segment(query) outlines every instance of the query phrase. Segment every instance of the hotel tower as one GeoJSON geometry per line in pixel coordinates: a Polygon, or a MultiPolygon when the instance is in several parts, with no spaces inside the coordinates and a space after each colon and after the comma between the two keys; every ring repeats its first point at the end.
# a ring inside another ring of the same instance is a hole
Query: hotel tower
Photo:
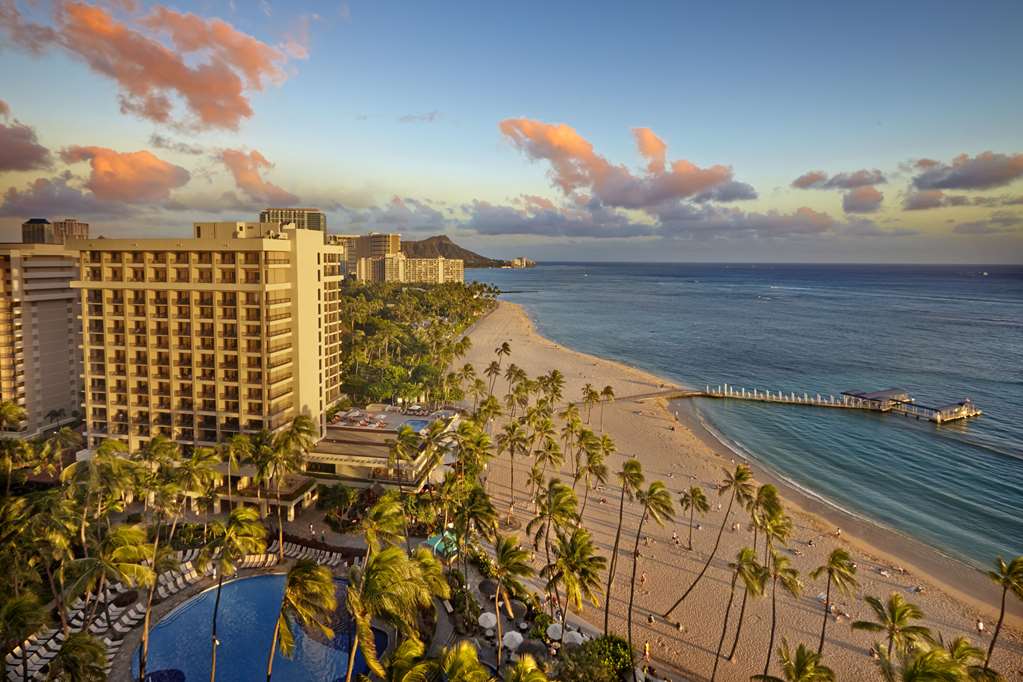
{"type": "Polygon", "coordinates": [[[344,245],[325,244],[322,232],[275,223],[194,223],[194,239],[96,239],[70,242],[68,247],[79,250],[79,278],[71,285],[80,290],[86,445],[90,449],[106,438],[121,439],[134,451],[159,434],[185,446],[213,446],[238,433],[280,430],[299,414],[311,416],[323,433],[326,412],[341,393],[341,285],[346,256],[344,245]]]}

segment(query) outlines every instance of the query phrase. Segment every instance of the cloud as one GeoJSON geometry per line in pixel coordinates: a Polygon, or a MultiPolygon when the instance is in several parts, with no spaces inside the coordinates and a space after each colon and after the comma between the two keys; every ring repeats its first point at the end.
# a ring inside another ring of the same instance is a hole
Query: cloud
{"type": "Polygon", "coordinates": [[[289,56],[284,52],[234,28],[231,24],[219,19],[206,19],[190,13],[182,13],[157,5],[133,26],[118,20],[103,8],[81,2],[55,3],[53,28],[24,21],[14,0],[0,0],[0,29],[5,29],[13,43],[31,52],[39,53],[52,46],[59,46],[83,61],[93,70],[114,80],[119,85],[121,110],[161,124],[185,125],[192,128],[214,128],[236,130],[241,121],[253,115],[247,92],[262,90],[267,82],[280,84],[287,77],[283,67],[289,56]],[[175,99],[183,104],[189,115],[189,121],[179,121],[175,114],[175,99]],[[175,49],[168,48],[157,36],[166,34],[175,49]]]}
{"type": "Polygon", "coordinates": [[[255,150],[247,153],[241,150],[225,149],[220,152],[218,158],[230,171],[238,188],[255,201],[268,205],[292,205],[298,203],[299,197],[262,178],[261,172],[272,168],[273,164],[259,152],[255,150]]]}
{"type": "Polygon", "coordinates": [[[952,231],[957,234],[974,235],[986,235],[1003,234],[1020,231],[1023,227],[1023,214],[1013,213],[1006,211],[997,211],[985,220],[962,223],[955,226],[952,231]]]}
{"type": "Polygon", "coordinates": [[[879,170],[862,169],[852,172],[843,172],[830,177],[823,171],[810,171],[796,178],[790,185],[796,188],[803,189],[853,189],[885,183],[887,177],[879,170]]]}
{"type": "Polygon", "coordinates": [[[735,181],[729,181],[715,187],[710,190],[697,195],[692,200],[699,203],[710,201],[727,202],[743,200],[750,200],[758,198],[758,194],[751,184],[735,181]]]}
{"type": "Polygon", "coordinates": [[[120,152],[107,148],[94,146],[72,146],[62,150],[59,155],[64,162],[70,164],[86,161],[90,163],[91,173],[85,185],[100,200],[130,203],[147,203],[168,200],[171,191],[186,184],[191,176],[186,169],[164,161],[148,151],[120,152]]]}
{"type": "Polygon", "coordinates": [[[582,207],[569,206],[559,207],[541,197],[527,196],[521,197],[516,206],[496,205],[489,202],[476,200],[462,207],[468,216],[462,226],[483,235],[534,235],[557,237],[626,238],[649,236],[655,236],[657,232],[655,226],[631,221],[623,214],[593,201],[582,207]]]}
{"type": "Polygon", "coordinates": [[[1010,155],[987,151],[972,157],[962,153],[947,164],[928,159],[918,160],[915,165],[921,172],[913,178],[912,183],[919,190],[966,189],[988,189],[1006,185],[1023,176],[1023,153],[1010,155]]]}
{"type": "Polygon", "coordinates": [[[342,224],[363,229],[384,229],[403,232],[443,231],[450,223],[440,211],[431,206],[425,201],[413,198],[393,196],[390,201],[381,206],[374,206],[363,209],[351,209],[342,207],[338,209],[342,214],[342,224]]]}
{"type": "Polygon", "coordinates": [[[127,215],[136,209],[125,204],[99,201],[93,193],[84,192],[68,184],[74,177],[69,171],[51,178],[37,178],[22,189],[11,187],[4,192],[0,206],[0,215],[24,218],[36,216],[66,215],[114,217],[127,215]]]}
{"type": "Polygon", "coordinates": [[[614,165],[594,150],[593,145],[566,124],[551,124],[524,118],[501,120],[499,127],[503,135],[530,159],[547,161],[550,165],[550,176],[554,185],[567,195],[584,191],[596,198],[602,206],[635,209],[651,210],[661,204],[695,196],[733,180],[731,168],[721,165],[701,168],[686,160],[667,162],[665,144],[647,128],[634,130],[640,153],[647,162],[646,173],[638,177],[623,165],[614,165]]]}
{"type": "Polygon", "coordinates": [[[441,112],[435,110],[417,114],[408,114],[401,116],[396,120],[401,123],[431,123],[437,121],[441,116],[441,112]]]}
{"type": "Polygon", "coordinates": [[[159,134],[155,133],[150,136],[149,143],[152,147],[189,155],[200,155],[205,153],[205,150],[200,146],[174,140],[159,134]]]}
{"type": "Polygon", "coordinates": [[[843,195],[843,210],[848,213],[865,213],[876,212],[880,207],[884,195],[873,186],[867,185],[852,189],[843,195]]]}
{"type": "MultiPolygon", "coordinates": [[[[6,123],[0,122],[0,172],[9,171],[25,171],[49,168],[52,164],[52,158],[49,150],[39,143],[34,129],[16,120],[6,123]]],[[[9,120],[10,112],[9,106],[4,101],[0,100],[0,119],[9,120]]]]}
{"type": "Polygon", "coordinates": [[[975,206],[995,207],[1023,205],[1023,195],[1017,196],[1004,195],[987,197],[983,196],[973,197],[962,195],[948,195],[940,190],[922,190],[912,191],[906,195],[903,205],[905,211],[924,210],[936,208],[964,206],[970,205],[975,206]]]}

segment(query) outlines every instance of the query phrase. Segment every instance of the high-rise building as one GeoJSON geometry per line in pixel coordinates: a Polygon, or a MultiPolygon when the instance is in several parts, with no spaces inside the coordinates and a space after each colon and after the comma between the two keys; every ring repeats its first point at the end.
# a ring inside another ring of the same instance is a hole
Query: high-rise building
{"type": "Polygon", "coordinates": [[[28,438],[73,419],[80,407],[79,297],[69,284],[77,277],[77,253],[57,244],[1,244],[0,249],[0,400],[15,402],[25,409],[26,417],[21,425],[4,427],[28,438]]]}
{"type": "Polygon", "coordinates": [[[400,252],[383,256],[358,259],[356,274],[358,281],[411,283],[420,284],[438,284],[464,281],[464,262],[460,259],[449,259],[441,257],[431,258],[410,258],[400,252]]]}
{"type": "Polygon", "coordinates": [[[80,276],[71,286],[80,289],[86,442],[89,449],[108,437],[123,440],[133,451],[160,434],[184,446],[213,446],[238,433],[281,430],[299,414],[309,415],[322,430],[326,411],[339,399],[341,390],[341,329],[340,302],[345,250],[342,245],[326,244],[321,233],[272,223],[195,223],[193,239],[101,239],[72,242],[80,253],[80,276]]]}
{"type": "MultiPolygon", "coordinates": [[[[348,274],[355,274],[359,280],[368,279],[359,275],[361,259],[380,258],[401,253],[401,239],[399,234],[393,233],[372,233],[367,235],[348,235],[344,234],[330,235],[329,239],[334,242],[343,244],[347,247],[348,260],[347,264],[348,274]]],[[[369,264],[363,264],[363,271],[368,272],[369,264]]]]}
{"type": "Polygon", "coordinates": [[[45,218],[32,218],[22,224],[22,243],[62,244],[71,239],[87,239],[89,235],[89,224],[73,218],[69,218],[51,223],[45,218]]]}
{"type": "Polygon", "coordinates": [[[321,210],[314,208],[266,208],[260,214],[259,222],[264,223],[274,223],[279,224],[294,223],[298,228],[316,230],[325,233],[327,228],[326,216],[321,210]]]}

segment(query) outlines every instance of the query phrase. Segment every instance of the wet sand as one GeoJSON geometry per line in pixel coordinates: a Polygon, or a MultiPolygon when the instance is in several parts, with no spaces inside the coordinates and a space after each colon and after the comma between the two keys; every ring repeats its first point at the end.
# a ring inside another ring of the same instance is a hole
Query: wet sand
{"type": "MultiPolygon", "coordinates": [[[[474,347],[466,359],[480,371],[494,358],[492,349],[509,340],[513,352],[503,363],[514,362],[533,377],[557,367],[566,377],[565,400],[578,400],[584,384],[611,385],[619,399],[604,407],[603,428],[616,442],[619,453],[607,462],[611,472],[619,470],[626,456],[640,459],[648,482],[661,479],[675,495],[692,484],[702,485],[713,506],[693,535],[693,551],[685,550],[689,518],[678,512],[674,522],[661,527],[645,524],[636,581],[633,645],[640,654],[648,641],[657,674],[674,679],[702,679],[709,677],[722,627],[730,577],[727,565],[741,547],[754,543],[744,511],[733,511],[719,549],[704,579],[667,622],[660,615],[679,597],[704,564],[721,523],[728,497],[719,498],[713,489],[722,477],[722,468],[732,469],[740,458],[703,429],[685,401],[669,405],[661,399],[627,400],[627,396],[655,392],[673,384],[627,365],[575,352],[539,335],[521,307],[504,302],[470,332],[474,347]],[[679,533],[681,545],[672,542],[672,531],[679,533]],[[737,532],[730,529],[737,520],[742,526],[737,532]]],[[[879,636],[850,629],[850,620],[869,619],[871,612],[861,598],[870,594],[883,599],[896,590],[924,610],[925,624],[948,639],[964,634],[986,650],[997,613],[998,594],[979,571],[947,557],[924,545],[844,513],[783,482],[755,462],[750,462],[758,484],[770,482],[778,486],[795,526],[789,549],[792,564],[802,575],[805,587],[799,599],[779,593],[776,645],[784,638],[817,648],[824,610],[816,598],[824,589],[824,580],[812,580],[808,575],[837,545],[849,549],[858,565],[859,588],[833,599],[838,610],[850,615],[830,618],[823,657],[842,679],[877,679],[877,671],[867,651],[879,636]],[[986,633],[979,638],[974,626],[982,617],[986,633]]],[[[721,661],[718,680],[745,680],[764,669],[770,625],[770,597],[748,600],[742,634],[733,662],[721,661]]],[[[633,547],[640,514],[639,506],[626,502],[623,536],[611,601],[610,629],[624,636],[633,547]]],[[[602,491],[591,491],[584,522],[602,551],[609,555],[614,542],[620,489],[613,475],[602,491]]],[[[999,640],[991,665],[1009,679],[1023,679],[1023,643],[1018,630],[1023,625],[1018,602],[999,640]]],[[[510,499],[510,462],[506,454],[492,464],[489,487],[501,512],[506,512],[510,499]]],[[[529,519],[525,481],[529,465],[517,458],[515,476],[518,519],[524,524],[529,519]]],[[[724,651],[731,649],[741,595],[737,593],[724,651]]],[[[582,617],[600,627],[603,611],[587,606],[582,617]]],[[[599,431],[599,408],[593,409],[590,428],[599,431]]],[[[498,380],[494,391],[501,396],[507,389],[503,379],[498,380]]],[[[569,484],[567,464],[562,475],[569,484]]]]}

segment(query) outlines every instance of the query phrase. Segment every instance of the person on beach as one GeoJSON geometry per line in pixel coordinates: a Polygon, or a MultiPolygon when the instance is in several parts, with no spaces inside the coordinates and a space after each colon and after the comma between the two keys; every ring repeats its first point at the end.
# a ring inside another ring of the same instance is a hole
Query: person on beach
{"type": "Polygon", "coordinates": [[[648,640],[644,641],[643,650],[643,659],[645,663],[649,664],[650,660],[650,644],[648,640]]]}
{"type": "Polygon", "coordinates": [[[979,618],[977,619],[976,628],[979,636],[983,636],[985,631],[985,627],[984,623],[982,619],[979,618]]]}

